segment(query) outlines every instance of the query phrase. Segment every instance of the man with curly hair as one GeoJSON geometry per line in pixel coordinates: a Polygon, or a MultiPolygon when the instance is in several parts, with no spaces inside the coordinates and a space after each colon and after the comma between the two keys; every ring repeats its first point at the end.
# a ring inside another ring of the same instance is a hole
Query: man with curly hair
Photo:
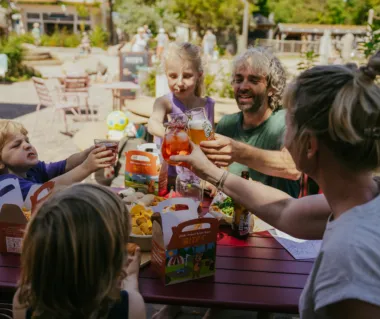
{"type": "Polygon", "coordinates": [[[280,105],[286,82],[286,73],[279,59],[266,49],[260,48],[250,48],[233,61],[232,84],[236,101],[241,112],[224,116],[218,124],[216,130],[216,141],[201,142],[201,147],[205,154],[218,166],[229,166],[229,171],[240,176],[242,171],[249,170],[251,178],[255,181],[280,189],[294,197],[298,197],[300,189],[298,180],[301,174],[297,170],[291,156],[282,144],[283,137],[285,130],[285,110],[282,110],[280,105]]]}

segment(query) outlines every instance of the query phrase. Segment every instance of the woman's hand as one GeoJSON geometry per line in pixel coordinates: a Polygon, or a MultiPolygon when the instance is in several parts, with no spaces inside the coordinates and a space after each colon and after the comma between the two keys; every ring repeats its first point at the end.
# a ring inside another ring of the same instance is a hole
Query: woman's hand
{"type": "Polygon", "coordinates": [[[208,181],[208,179],[212,174],[213,169],[218,169],[206,156],[197,145],[190,141],[192,148],[192,153],[189,155],[183,155],[171,156],[170,159],[171,161],[186,163],[188,168],[192,171],[199,177],[204,180],[208,181]]]}

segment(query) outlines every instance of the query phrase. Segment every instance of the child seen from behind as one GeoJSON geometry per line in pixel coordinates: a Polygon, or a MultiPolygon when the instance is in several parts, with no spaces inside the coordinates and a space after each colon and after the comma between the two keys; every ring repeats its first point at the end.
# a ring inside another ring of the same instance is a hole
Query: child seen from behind
{"type": "Polygon", "coordinates": [[[77,318],[96,319],[102,318],[117,319],[145,319],[145,305],[138,289],[138,277],[140,261],[140,252],[138,247],[133,256],[128,255],[127,248],[130,230],[130,219],[128,210],[122,200],[106,187],[90,184],[77,184],[51,196],[33,216],[26,230],[21,257],[21,269],[20,284],[13,301],[14,319],[45,319],[77,318]]]}

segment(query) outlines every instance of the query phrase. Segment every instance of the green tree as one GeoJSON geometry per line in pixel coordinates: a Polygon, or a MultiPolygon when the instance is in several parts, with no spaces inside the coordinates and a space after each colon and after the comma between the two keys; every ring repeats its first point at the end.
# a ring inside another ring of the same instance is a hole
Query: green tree
{"type": "MultiPolygon", "coordinates": [[[[234,30],[238,32],[241,32],[242,21],[243,17],[244,3],[239,0],[230,1],[232,0],[171,0],[171,9],[178,14],[180,21],[188,24],[194,27],[198,33],[203,34],[209,27],[217,30],[234,30]]],[[[252,12],[257,8],[251,1],[250,10],[252,12]]]]}
{"type": "Polygon", "coordinates": [[[368,10],[372,7],[376,5],[380,7],[380,0],[317,0],[268,0],[268,6],[270,10],[275,13],[275,18],[277,22],[306,23],[339,24],[365,24],[368,16],[368,10]]]}
{"type": "Polygon", "coordinates": [[[136,0],[119,0],[116,4],[116,11],[119,13],[120,17],[116,24],[124,31],[131,36],[137,32],[137,28],[147,24],[149,26],[153,33],[156,33],[161,26],[165,28],[167,32],[174,31],[175,27],[178,23],[177,15],[170,9],[169,0],[150,1],[136,0]],[[150,5],[154,3],[154,5],[150,5]]]}

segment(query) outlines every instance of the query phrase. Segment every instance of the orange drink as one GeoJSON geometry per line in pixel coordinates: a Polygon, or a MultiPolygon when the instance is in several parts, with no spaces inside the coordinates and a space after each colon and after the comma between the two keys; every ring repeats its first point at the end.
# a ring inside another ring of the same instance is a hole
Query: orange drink
{"type": "Polygon", "coordinates": [[[202,141],[213,140],[214,138],[214,134],[213,127],[209,120],[207,119],[206,114],[204,108],[196,108],[188,111],[186,114],[189,118],[188,126],[189,128],[189,135],[193,143],[199,145],[202,141]]]}

